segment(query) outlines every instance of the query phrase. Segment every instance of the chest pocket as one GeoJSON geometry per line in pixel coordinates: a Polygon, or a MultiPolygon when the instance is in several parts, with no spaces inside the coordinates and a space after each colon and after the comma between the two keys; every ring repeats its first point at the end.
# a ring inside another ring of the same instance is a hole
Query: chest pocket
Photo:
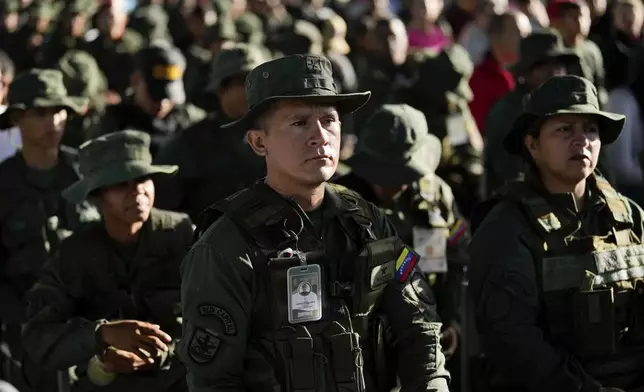
{"type": "Polygon", "coordinates": [[[390,237],[367,243],[359,254],[356,264],[355,282],[356,292],[353,298],[353,310],[356,317],[364,316],[370,314],[378,304],[378,300],[381,296],[383,291],[388,284],[396,279],[397,275],[397,259],[403,248],[402,241],[397,237],[390,237]]]}

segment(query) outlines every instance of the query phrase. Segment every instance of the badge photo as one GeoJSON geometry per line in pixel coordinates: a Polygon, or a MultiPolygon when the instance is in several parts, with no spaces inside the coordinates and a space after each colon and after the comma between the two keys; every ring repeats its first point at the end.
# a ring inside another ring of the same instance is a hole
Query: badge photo
{"type": "Polygon", "coordinates": [[[322,319],[322,308],[323,302],[321,282],[321,270],[319,265],[314,264],[292,267],[287,270],[287,279],[288,317],[289,323],[293,324],[316,321],[322,319]]]}

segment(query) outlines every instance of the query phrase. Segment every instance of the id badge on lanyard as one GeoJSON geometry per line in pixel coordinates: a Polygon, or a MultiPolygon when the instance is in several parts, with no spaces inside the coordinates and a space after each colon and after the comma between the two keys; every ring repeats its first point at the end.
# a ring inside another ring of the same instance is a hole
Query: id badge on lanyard
{"type": "Polygon", "coordinates": [[[435,228],[413,227],[413,244],[415,252],[421,256],[421,260],[418,265],[421,270],[425,273],[447,273],[448,267],[446,254],[447,246],[447,238],[448,232],[446,228],[435,228]]]}

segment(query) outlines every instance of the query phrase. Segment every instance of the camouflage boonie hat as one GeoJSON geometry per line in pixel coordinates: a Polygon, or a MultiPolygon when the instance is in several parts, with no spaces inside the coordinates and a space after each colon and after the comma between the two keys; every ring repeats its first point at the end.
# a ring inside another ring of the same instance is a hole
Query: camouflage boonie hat
{"type": "Polygon", "coordinates": [[[97,11],[98,5],[95,0],[68,0],[65,4],[65,12],[72,14],[83,14],[92,15],[97,11]]]}
{"type": "Polygon", "coordinates": [[[565,76],[555,76],[550,78],[526,97],[523,112],[515,121],[510,132],[503,142],[506,150],[512,154],[523,155],[524,136],[538,127],[546,120],[551,117],[560,114],[593,115],[598,122],[600,140],[605,145],[614,142],[621,133],[625,120],[625,116],[617,113],[606,112],[599,110],[598,94],[596,88],[589,80],[577,76],[567,75],[565,76]]]}
{"type": "Polygon", "coordinates": [[[410,184],[427,175],[434,173],[439,163],[441,155],[441,142],[437,137],[429,133],[426,119],[423,113],[405,104],[383,105],[367,122],[359,140],[354,155],[345,162],[352,172],[372,184],[376,184],[387,187],[396,187],[406,184],[410,184]]]}
{"type": "Polygon", "coordinates": [[[78,97],[68,96],[63,80],[63,76],[60,71],[52,69],[31,69],[17,75],[10,86],[7,97],[8,103],[7,110],[0,115],[0,129],[7,129],[12,126],[10,118],[11,111],[20,110],[25,110],[31,108],[42,108],[59,107],[68,109],[76,114],[80,114],[88,103],[88,100],[82,97],[78,97]]]}
{"type": "Polygon", "coordinates": [[[360,108],[370,99],[371,91],[346,94],[339,94],[334,80],[330,61],[323,56],[307,55],[298,54],[284,57],[261,64],[250,72],[246,80],[246,97],[249,108],[248,113],[241,119],[223,126],[247,129],[251,129],[257,119],[271,103],[281,100],[303,100],[321,104],[334,104],[340,113],[350,113],[360,108]]]}
{"type": "Polygon", "coordinates": [[[541,62],[548,60],[555,60],[565,64],[572,64],[579,63],[580,59],[578,53],[573,49],[566,48],[560,35],[555,30],[545,30],[532,33],[520,41],[519,54],[519,61],[509,68],[515,74],[520,75],[528,71],[541,62]]]}
{"type": "Polygon", "coordinates": [[[215,91],[219,89],[223,81],[229,78],[240,75],[245,75],[261,64],[268,60],[260,49],[246,44],[235,44],[233,47],[221,50],[216,57],[211,68],[211,80],[207,88],[210,91],[215,91]]]}
{"type": "Polygon", "coordinates": [[[72,203],[79,203],[85,200],[89,194],[95,190],[119,184],[155,174],[175,174],[179,167],[172,165],[152,165],[152,157],[149,149],[151,140],[149,134],[139,131],[125,130],[119,132],[111,133],[88,141],[81,145],[79,151],[79,168],[82,178],[71,185],[62,192],[63,197],[72,203]]]}

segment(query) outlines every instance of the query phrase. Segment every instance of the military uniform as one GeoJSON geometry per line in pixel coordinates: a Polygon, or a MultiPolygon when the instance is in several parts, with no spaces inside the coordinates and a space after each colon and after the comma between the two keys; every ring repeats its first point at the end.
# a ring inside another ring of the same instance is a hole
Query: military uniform
{"type": "Polygon", "coordinates": [[[95,59],[85,51],[73,50],[66,53],[58,62],[57,69],[61,71],[66,88],[71,94],[87,98],[89,102],[87,109],[82,115],[72,117],[68,119],[62,143],[73,148],[77,148],[88,139],[90,135],[96,132],[95,128],[99,126],[105,107],[105,101],[103,95],[107,89],[107,82],[95,59]]]}
{"type": "MultiPolygon", "coordinates": [[[[488,196],[501,187],[507,182],[516,179],[523,170],[522,161],[518,158],[508,154],[503,147],[503,141],[509,132],[513,120],[521,114],[523,98],[530,92],[525,84],[519,83],[515,90],[500,99],[492,108],[485,122],[484,134],[487,139],[485,157],[486,192],[488,196]]],[[[580,60],[577,52],[565,48],[561,36],[552,31],[532,33],[521,41],[519,59],[511,69],[517,76],[521,76],[528,72],[536,65],[545,60],[556,60],[569,67],[580,67],[580,60]]]]}
{"type": "MultiPolygon", "coordinates": [[[[180,133],[164,146],[155,159],[158,164],[177,164],[182,169],[177,176],[169,177],[159,184],[159,205],[168,209],[186,212],[196,221],[200,213],[208,206],[251,185],[257,180],[265,176],[264,161],[251,150],[245,139],[245,130],[231,129],[224,129],[220,127],[234,119],[227,119],[223,111],[219,110],[200,122],[180,133]]],[[[239,44],[234,47],[221,51],[211,69],[211,81],[206,90],[213,95],[230,78],[244,76],[265,60],[259,51],[247,45],[239,44]]]]}
{"type": "MultiPolygon", "coordinates": [[[[83,225],[99,218],[95,209],[86,203],[69,203],[61,198],[61,191],[78,179],[75,150],[62,147],[55,167],[48,170],[38,170],[27,165],[20,151],[0,164],[0,227],[2,231],[2,242],[0,246],[0,318],[8,333],[2,338],[9,343],[14,360],[22,362],[23,356],[19,336],[20,325],[25,319],[24,295],[38,277],[42,264],[58,249],[60,242],[74,231],[81,229],[83,225]]],[[[17,75],[8,93],[9,107],[0,117],[0,128],[5,129],[11,125],[10,116],[14,111],[37,107],[66,107],[71,111],[80,111],[85,103],[84,99],[67,96],[62,76],[57,70],[34,70],[17,75]]]]}
{"type": "Polygon", "coordinates": [[[411,55],[408,62],[413,70],[411,78],[397,89],[390,101],[398,103],[405,103],[421,111],[426,116],[429,132],[440,139],[443,146],[442,158],[436,173],[449,184],[464,215],[469,216],[471,209],[481,198],[480,191],[483,172],[482,158],[483,152],[483,142],[468,105],[473,95],[468,83],[473,70],[473,65],[465,49],[458,45],[451,45],[439,51],[429,49],[418,51],[411,55]]]}
{"type": "MultiPolygon", "coordinates": [[[[642,339],[641,292],[642,241],[644,232],[641,208],[615,191],[607,181],[595,173],[587,177],[584,207],[581,211],[571,193],[549,193],[532,166],[524,180],[511,184],[487,205],[482,207],[473,223],[476,228],[471,244],[470,294],[475,306],[477,326],[491,373],[492,390],[604,391],[613,388],[632,392],[644,386],[641,365],[644,354],[644,343],[642,339]]],[[[559,113],[574,113],[593,116],[598,120],[599,136],[604,146],[617,139],[624,122],[624,116],[600,111],[596,90],[590,81],[573,76],[552,77],[531,94],[523,113],[516,121],[505,142],[508,152],[521,155],[524,135],[536,122],[559,113]]]]}
{"type": "Polygon", "coordinates": [[[134,129],[144,131],[152,137],[151,152],[154,156],[161,147],[170,140],[173,135],[204,119],[206,114],[203,110],[187,102],[182,78],[185,70],[185,59],[179,51],[169,43],[162,41],[151,45],[137,54],[137,70],[145,81],[147,91],[151,99],[159,102],[168,98],[174,105],[171,111],[162,118],[146,112],[138,105],[132,97],[127,97],[119,104],[107,106],[98,131],[101,135],[125,129],[134,129]]]}
{"type": "Polygon", "coordinates": [[[66,2],[64,10],[62,10],[59,21],[56,27],[49,36],[45,37],[46,44],[42,46],[42,53],[39,54],[39,60],[38,67],[51,68],[55,67],[59,60],[70,50],[82,48],[85,42],[85,32],[90,25],[91,17],[95,10],[95,2],[92,0],[74,0],[66,2]],[[84,15],[87,19],[87,26],[80,36],[73,36],[71,29],[71,20],[78,14],[84,15]]]}
{"type": "Polygon", "coordinates": [[[138,33],[131,29],[126,29],[122,37],[115,40],[105,34],[100,33],[96,30],[91,32],[94,36],[85,43],[82,48],[93,56],[107,79],[109,89],[123,96],[130,85],[130,77],[134,70],[134,58],[136,54],[145,44],[143,37],[138,33]]]}
{"type": "MultiPolygon", "coordinates": [[[[428,132],[426,121],[423,114],[407,105],[384,105],[370,120],[363,131],[355,154],[345,163],[352,169],[351,173],[336,180],[338,184],[346,186],[380,207],[393,225],[399,237],[407,244],[413,245],[414,249],[421,257],[420,269],[426,274],[436,295],[439,314],[444,327],[452,327],[460,333],[462,286],[467,259],[467,246],[469,242],[469,230],[456,205],[452,191],[448,184],[435,174],[441,153],[441,142],[428,132]],[[392,190],[407,186],[390,200],[380,200],[375,193],[371,184],[379,185],[392,190]]],[[[458,374],[459,355],[448,360],[447,365],[452,375],[458,374]]]]}
{"type": "MultiPolygon", "coordinates": [[[[167,357],[156,361],[152,368],[143,369],[127,375],[117,375],[107,386],[99,387],[93,383],[90,359],[103,350],[96,338],[96,331],[102,320],[119,319],[133,319],[155,323],[176,340],[180,335],[180,320],[179,263],[190,245],[192,237],[192,223],[186,215],[153,208],[133,247],[110,238],[102,222],[97,222],[84,232],[73,235],[62,243],[56,255],[44,267],[42,275],[27,297],[29,319],[23,331],[23,337],[27,351],[35,362],[43,367],[63,370],[74,365],[75,384],[73,391],[185,391],[185,369],[175,358],[172,349],[167,357]]],[[[66,189],[62,195],[76,203],[95,190],[126,182],[138,177],[175,172],[178,168],[152,166],[149,151],[149,136],[139,132],[125,131],[90,141],[80,149],[80,169],[84,177],[66,189]]]]}
{"type": "MultiPolygon", "coordinates": [[[[182,263],[182,299],[184,307],[184,330],[178,353],[188,368],[188,384],[193,392],[229,387],[254,391],[280,389],[284,391],[316,390],[388,391],[395,386],[397,373],[404,390],[446,391],[449,376],[445,369],[439,339],[441,325],[436,314],[433,295],[425,279],[417,268],[419,256],[401,243],[383,214],[356,194],[341,187],[326,185],[323,204],[306,214],[295,201],[281,196],[266,184],[259,183],[228,198],[205,214],[197,230],[200,237],[182,263]],[[209,226],[211,213],[216,220],[209,226]]],[[[251,109],[248,114],[230,126],[248,129],[268,104],[286,96],[311,102],[333,103],[341,113],[354,111],[367,101],[368,93],[336,94],[329,60],[317,56],[295,55],[265,63],[252,70],[247,79],[247,99],[251,109]]]]}

